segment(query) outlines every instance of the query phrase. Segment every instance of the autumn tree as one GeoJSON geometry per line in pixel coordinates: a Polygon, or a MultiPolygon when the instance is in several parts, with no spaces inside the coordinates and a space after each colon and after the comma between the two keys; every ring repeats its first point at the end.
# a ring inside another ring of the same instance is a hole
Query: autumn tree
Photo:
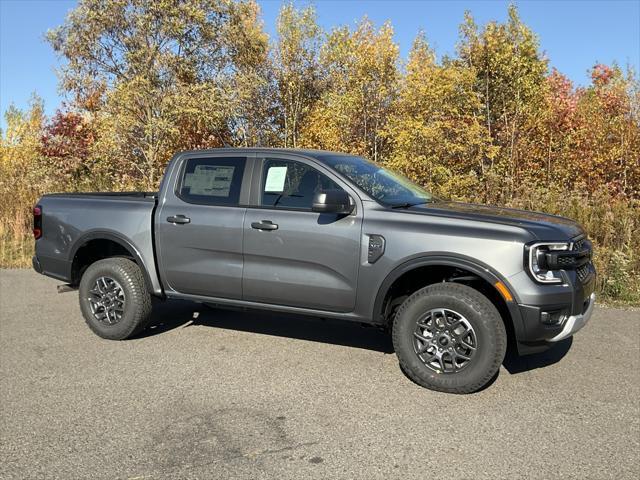
{"type": "Polygon", "coordinates": [[[281,8],[272,42],[264,32],[256,0],[80,0],[62,26],[47,34],[52,47],[64,59],[59,83],[67,95],[67,105],[47,120],[41,100],[35,97],[27,111],[9,108],[0,146],[0,264],[27,265],[32,243],[29,239],[30,208],[44,191],[156,189],[167,159],[177,150],[224,146],[276,146],[321,148],[358,154],[398,170],[443,197],[541,210],[577,219],[595,240],[599,290],[611,297],[640,302],[640,245],[637,233],[640,221],[640,86],[636,72],[613,65],[595,65],[588,85],[575,87],[560,71],[549,72],[536,35],[522,22],[515,6],[509,7],[507,21],[477,25],[470,14],[464,16],[456,55],[438,60],[422,33],[416,38],[406,63],[402,66],[390,23],[377,27],[365,18],[353,27],[341,26],[325,34],[318,25],[314,7],[298,9],[289,3],[281,8]]]}
{"type": "Polygon", "coordinates": [[[34,94],[30,99],[28,111],[22,111],[11,105],[5,113],[6,128],[3,133],[0,145],[0,165],[1,169],[0,176],[0,186],[3,191],[10,192],[14,191],[16,185],[26,185],[38,183],[39,176],[43,174],[48,177],[46,167],[41,161],[41,137],[46,118],[44,114],[44,104],[41,98],[34,94]]]}
{"type": "Polygon", "coordinates": [[[353,31],[346,27],[336,28],[329,34],[321,52],[321,64],[325,73],[323,93],[307,118],[302,134],[304,146],[344,151],[364,155],[376,161],[382,159],[388,150],[388,142],[383,134],[397,95],[399,78],[398,63],[399,48],[393,39],[393,28],[387,22],[377,31],[369,19],[363,19],[353,31]]]}
{"type": "Polygon", "coordinates": [[[537,37],[521,20],[515,6],[511,5],[508,10],[508,21],[503,24],[493,21],[481,29],[477,26],[469,12],[466,12],[464,21],[460,28],[461,38],[458,47],[458,53],[461,60],[475,75],[475,90],[482,103],[482,109],[478,112],[484,116],[486,127],[493,144],[497,149],[497,155],[489,159],[489,170],[501,179],[495,186],[499,185],[507,199],[513,194],[513,186],[520,182],[522,149],[519,141],[526,135],[526,126],[531,124],[531,117],[539,114],[544,100],[545,76],[547,72],[547,61],[539,51],[539,42],[537,37]]]}
{"type": "Polygon", "coordinates": [[[640,120],[633,104],[635,91],[637,95],[638,82],[631,70],[625,74],[619,67],[597,64],[591,71],[592,85],[579,92],[576,108],[576,116],[579,127],[571,138],[570,156],[573,164],[581,166],[579,171],[573,170],[574,178],[572,178],[574,184],[581,180],[590,192],[602,185],[607,185],[611,191],[636,196],[640,195],[640,120]]]}
{"type": "Polygon", "coordinates": [[[63,184],[77,188],[88,175],[91,170],[87,162],[95,136],[95,132],[88,113],[83,114],[66,109],[57,111],[53,117],[44,124],[41,142],[41,148],[42,157],[55,172],[56,179],[63,184]]]}
{"type": "Polygon", "coordinates": [[[230,138],[228,143],[235,146],[268,146],[277,142],[277,128],[275,124],[276,107],[273,65],[269,53],[268,37],[263,30],[259,17],[259,6],[252,0],[235,4],[236,15],[230,26],[229,38],[236,51],[230,58],[232,69],[223,80],[227,108],[226,112],[230,138]]]}
{"type": "Polygon", "coordinates": [[[81,0],[62,26],[50,32],[47,37],[53,47],[66,61],[61,73],[61,86],[70,93],[77,104],[83,107],[89,99],[95,104],[96,92],[103,92],[97,121],[100,126],[99,144],[104,163],[119,159],[119,169],[139,179],[144,188],[156,188],[164,165],[176,146],[184,146],[183,139],[193,136],[200,147],[203,142],[215,147],[223,142],[228,126],[229,102],[239,74],[251,70],[253,63],[264,58],[267,38],[257,24],[257,7],[252,0],[233,1],[229,0],[81,0]]]}
{"type": "Polygon", "coordinates": [[[322,86],[321,81],[322,71],[319,61],[319,53],[322,40],[320,28],[317,23],[315,9],[311,6],[298,11],[291,2],[281,8],[277,21],[277,30],[278,36],[273,51],[279,110],[278,117],[278,125],[281,130],[282,146],[297,148],[299,141],[300,131],[308,113],[320,96],[322,86]]]}
{"type": "Polygon", "coordinates": [[[529,142],[527,171],[548,183],[556,182],[565,184],[575,178],[580,169],[580,164],[573,165],[570,157],[571,139],[575,132],[581,127],[577,116],[577,107],[579,96],[570,80],[564,75],[554,69],[547,79],[546,84],[544,115],[541,120],[531,131],[533,141],[529,142]]]}
{"type": "Polygon", "coordinates": [[[521,171],[529,183],[555,185],[565,190],[573,190],[590,194],[603,187],[613,194],[638,195],[640,176],[640,121],[633,102],[638,83],[632,71],[625,73],[615,66],[596,65],[591,72],[592,83],[585,87],[575,88],[568,78],[556,70],[548,76],[544,85],[545,101],[540,113],[530,118],[525,130],[527,135],[522,138],[521,171]]]}
{"type": "Polygon", "coordinates": [[[442,65],[437,65],[435,53],[429,48],[425,36],[421,32],[415,40],[410,54],[396,107],[390,117],[387,135],[393,151],[389,165],[433,191],[448,197],[467,198],[478,192],[479,181],[482,177],[486,160],[492,158],[494,153],[481,111],[480,101],[474,90],[475,75],[473,71],[464,67],[460,62],[445,60],[442,65]]]}
{"type": "Polygon", "coordinates": [[[41,161],[41,135],[45,121],[43,100],[35,94],[30,100],[28,111],[22,111],[11,105],[5,113],[6,128],[2,133],[0,148],[0,239],[9,238],[13,241],[22,241],[28,231],[31,220],[31,208],[35,197],[44,190],[51,187],[51,168],[41,161]]]}

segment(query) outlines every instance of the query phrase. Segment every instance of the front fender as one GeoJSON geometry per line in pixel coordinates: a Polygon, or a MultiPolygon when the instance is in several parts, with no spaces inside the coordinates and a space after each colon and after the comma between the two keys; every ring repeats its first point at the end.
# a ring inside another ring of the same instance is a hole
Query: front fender
{"type": "Polygon", "coordinates": [[[383,323],[383,304],[389,290],[396,280],[406,273],[417,268],[428,266],[447,266],[459,268],[469,271],[486,281],[494,287],[497,282],[501,282],[510,292],[514,301],[505,301],[510,315],[510,320],[517,338],[521,338],[524,333],[524,325],[520,310],[518,306],[519,298],[516,292],[505,277],[484,263],[467,256],[445,252],[434,252],[429,254],[422,254],[406,259],[392,270],[383,280],[378,290],[374,304],[373,318],[377,319],[377,323],[383,323]]]}

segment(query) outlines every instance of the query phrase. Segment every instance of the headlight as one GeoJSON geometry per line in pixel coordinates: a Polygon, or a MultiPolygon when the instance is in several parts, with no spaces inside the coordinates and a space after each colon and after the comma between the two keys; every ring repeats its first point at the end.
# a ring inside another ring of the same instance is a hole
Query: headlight
{"type": "Polygon", "coordinates": [[[540,242],[527,246],[528,251],[526,257],[527,265],[531,274],[535,280],[541,283],[552,284],[562,283],[563,280],[560,274],[559,270],[553,269],[548,265],[548,253],[555,253],[570,250],[570,243],[556,242],[540,242]]]}

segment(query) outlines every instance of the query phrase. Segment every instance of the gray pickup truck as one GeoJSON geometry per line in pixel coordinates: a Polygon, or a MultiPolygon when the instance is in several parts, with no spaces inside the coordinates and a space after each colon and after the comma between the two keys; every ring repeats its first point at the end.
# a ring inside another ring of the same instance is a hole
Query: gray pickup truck
{"type": "Polygon", "coordinates": [[[152,297],[185,299],[214,305],[262,309],[356,321],[390,329],[401,368],[413,381],[429,389],[465,394],[484,387],[497,373],[510,341],[520,354],[536,353],[572,335],[589,320],[594,306],[595,271],[591,261],[592,247],[582,228],[572,220],[546,214],[439,200],[403,177],[358,157],[323,151],[250,148],[180,152],[170,162],[158,193],[97,193],[44,195],[34,208],[35,270],[67,283],[66,288],[79,288],[79,305],[89,327],[102,338],[121,340],[136,335],[150,323],[152,297]]]}

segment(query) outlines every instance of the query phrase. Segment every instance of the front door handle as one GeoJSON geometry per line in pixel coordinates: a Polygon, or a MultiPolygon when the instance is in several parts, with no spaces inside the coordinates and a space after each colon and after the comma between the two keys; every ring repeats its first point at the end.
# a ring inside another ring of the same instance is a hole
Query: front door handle
{"type": "Polygon", "coordinates": [[[167,217],[167,222],[173,223],[176,224],[187,224],[191,222],[190,218],[180,214],[180,215],[171,216],[167,217]]]}
{"type": "Polygon", "coordinates": [[[276,230],[278,229],[278,225],[269,220],[263,220],[260,222],[252,222],[250,226],[254,229],[271,231],[276,230]]]}

